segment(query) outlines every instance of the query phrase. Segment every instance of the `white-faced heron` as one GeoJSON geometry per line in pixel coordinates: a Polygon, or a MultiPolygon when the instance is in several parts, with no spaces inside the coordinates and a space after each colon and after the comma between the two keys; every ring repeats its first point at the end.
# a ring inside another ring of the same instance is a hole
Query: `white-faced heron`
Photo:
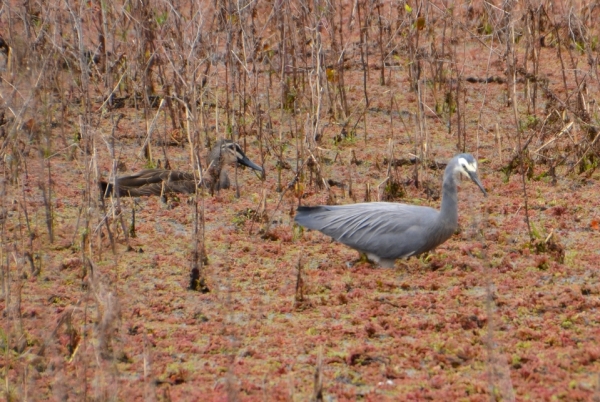
{"type": "MultiPolygon", "coordinates": [[[[161,169],[146,169],[132,175],[117,177],[119,196],[123,197],[130,196],[135,197],[149,195],[161,195],[171,193],[196,193],[197,185],[193,174],[185,172],[161,169]]],[[[205,171],[203,180],[201,184],[213,191],[230,187],[230,181],[225,169],[226,165],[237,165],[246,166],[260,172],[264,172],[262,168],[249,159],[238,144],[228,140],[222,139],[217,142],[208,155],[208,166],[205,171]]],[[[100,185],[101,191],[105,197],[113,195],[113,184],[101,180],[100,185]]]]}
{"type": "Polygon", "coordinates": [[[299,207],[295,218],[297,223],[309,229],[318,230],[338,241],[366,254],[369,259],[385,267],[393,267],[395,259],[406,258],[432,250],[449,239],[458,227],[457,182],[458,176],[463,175],[475,182],[483,193],[487,194],[477,175],[477,162],[471,154],[459,154],[450,160],[444,172],[441,207],[439,211],[429,207],[383,202],[363,203],[335,206],[299,207]]]}

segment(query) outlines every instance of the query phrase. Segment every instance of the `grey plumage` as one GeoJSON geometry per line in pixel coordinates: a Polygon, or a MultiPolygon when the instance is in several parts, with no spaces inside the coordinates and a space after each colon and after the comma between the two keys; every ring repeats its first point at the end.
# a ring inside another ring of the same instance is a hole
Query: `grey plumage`
{"type": "Polygon", "coordinates": [[[431,250],[443,243],[452,236],[458,225],[457,185],[455,180],[461,174],[469,178],[478,185],[482,192],[487,194],[477,175],[477,162],[471,154],[458,154],[448,164],[444,173],[441,210],[427,207],[385,202],[363,203],[335,206],[299,207],[295,218],[296,223],[309,229],[315,229],[365,254],[372,260],[388,267],[393,265],[395,260],[421,254],[431,250]]]}
{"type": "MultiPolygon", "coordinates": [[[[155,195],[161,195],[171,193],[195,193],[198,186],[193,174],[185,172],[161,169],[146,169],[132,175],[119,177],[117,179],[119,196],[124,197],[129,196],[133,197],[155,195]]],[[[204,176],[200,185],[208,187],[211,191],[230,188],[230,181],[226,171],[226,166],[236,164],[249,167],[263,173],[263,169],[248,158],[237,143],[224,139],[217,142],[208,155],[208,165],[204,172],[204,176]]],[[[113,184],[105,181],[100,181],[100,190],[105,197],[113,195],[114,191],[113,184]]]]}

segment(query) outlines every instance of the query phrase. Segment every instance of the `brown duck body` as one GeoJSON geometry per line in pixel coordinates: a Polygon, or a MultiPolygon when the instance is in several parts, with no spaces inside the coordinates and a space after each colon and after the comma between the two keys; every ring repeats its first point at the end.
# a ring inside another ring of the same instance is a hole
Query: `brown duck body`
{"type": "MultiPolygon", "coordinates": [[[[226,166],[238,164],[243,166],[247,166],[258,171],[263,172],[262,168],[250,160],[244,153],[239,145],[229,140],[219,140],[211,150],[208,157],[208,166],[201,181],[194,178],[192,173],[161,169],[146,169],[132,175],[117,178],[118,196],[123,197],[133,197],[179,193],[188,194],[195,193],[199,186],[204,186],[212,191],[229,188],[230,181],[226,171],[226,166]]],[[[105,197],[116,194],[113,184],[105,181],[100,181],[100,188],[105,197]]]]}

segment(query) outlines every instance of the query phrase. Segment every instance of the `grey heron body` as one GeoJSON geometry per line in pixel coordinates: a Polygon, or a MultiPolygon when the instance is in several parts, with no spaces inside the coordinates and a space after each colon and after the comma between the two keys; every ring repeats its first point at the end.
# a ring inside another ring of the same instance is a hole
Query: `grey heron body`
{"type": "MultiPolygon", "coordinates": [[[[162,169],[146,169],[132,175],[119,177],[117,179],[119,196],[124,197],[129,196],[133,197],[155,195],[161,195],[171,193],[195,193],[198,186],[197,182],[192,173],[162,169]]],[[[227,165],[235,165],[246,166],[263,173],[262,167],[258,166],[247,157],[238,144],[228,140],[219,140],[211,150],[208,156],[208,165],[204,173],[204,178],[200,184],[208,188],[212,191],[229,188],[230,182],[226,169],[227,165]]],[[[105,197],[112,195],[114,191],[112,182],[100,181],[100,188],[105,197]]]]}
{"type": "Polygon", "coordinates": [[[450,161],[445,169],[442,187],[442,199],[440,211],[427,207],[385,202],[363,203],[334,206],[299,207],[295,219],[297,223],[309,229],[318,230],[336,240],[365,254],[372,260],[386,267],[393,266],[396,259],[405,258],[418,255],[431,250],[443,243],[452,236],[458,225],[457,176],[462,175],[468,177],[479,186],[482,192],[487,194],[477,175],[477,162],[471,154],[459,154],[450,161]]]}

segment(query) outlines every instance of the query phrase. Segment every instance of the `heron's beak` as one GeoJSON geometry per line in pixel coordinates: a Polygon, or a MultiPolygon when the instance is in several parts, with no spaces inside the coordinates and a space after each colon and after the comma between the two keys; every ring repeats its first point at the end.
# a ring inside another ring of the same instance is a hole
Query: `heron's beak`
{"type": "Polygon", "coordinates": [[[246,166],[261,173],[261,175],[264,175],[264,171],[262,167],[259,166],[253,162],[245,155],[244,154],[242,159],[238,158],[237,162],[242,165],[246,166]]]}
{"type": "Polygon", "coordinates": [[[484,195],[485,196],[487,197],[487,193],[479,179],[477,174],[478,173],[469,171],[468,173],[471,180],[480,188],[484,195]]]}

